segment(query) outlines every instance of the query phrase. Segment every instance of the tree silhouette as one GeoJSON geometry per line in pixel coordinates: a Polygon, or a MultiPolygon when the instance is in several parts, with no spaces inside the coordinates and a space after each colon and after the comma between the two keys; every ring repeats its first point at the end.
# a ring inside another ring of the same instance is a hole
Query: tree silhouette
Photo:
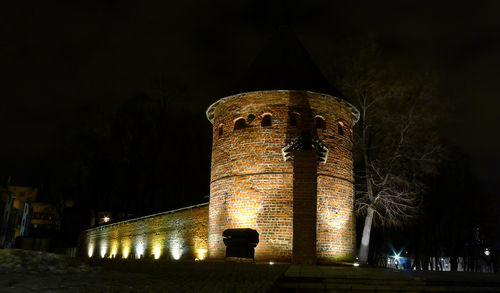
{"type": "Polygon", "coordinates": [[[371,229],[373,222],[385,226],[402,226],[418,214],[422,195],[425,190],[425,177],[435,171],[441,149],[437,126],[439,122],[437,111],[440,107],[435,103],[433,75],[403,74],[383,58],[381,49],[376,45],[371,44],[362,48],[357,55],[341,63],[343,75],[339,78],[341,89],[362,114],[355,130],[354,144],[356,187],[356,211],[365,218],[359,254],[359,262],[367,263],[371,229]]]}
{"type": "Polygon", "coordinates": [[[67,163],[72,168],[67,172],[78,195],[78,202],[86,212],[93,210],[109,211],[114,215],[113,219],[129,215],[142,215],[176,208],[203,201],[208,188],[209,168],[209,151],[205,157],[198,147],[208,144],[211,132],[209,123],[204,116],[193,115],[189,104],[191,99],[186,95],[185,89],[178,81],[161,77],[152,80],[150,89],[125,100],[113,108],[90,106],[79,110],[72,125],[68,126],[65,144],[67,163]],[[204,185],[195,182],[208,183],[204,185]]]}

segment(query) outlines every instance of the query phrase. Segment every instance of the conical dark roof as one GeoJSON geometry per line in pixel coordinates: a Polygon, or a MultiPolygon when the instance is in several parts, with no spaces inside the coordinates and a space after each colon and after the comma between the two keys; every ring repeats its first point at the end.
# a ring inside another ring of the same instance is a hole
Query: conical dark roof
{"type": "Polygon", "coordinates": [[[287,27],[283,27],[277,30],[260,53],[253,62],[250,67],[233,90],[234,93],[262,90],[306,90],[328,94],[338,97],[343,98],[345,97],[328,82],[316,65],[307,51],[302,45],[293,31],[287,27]]]}

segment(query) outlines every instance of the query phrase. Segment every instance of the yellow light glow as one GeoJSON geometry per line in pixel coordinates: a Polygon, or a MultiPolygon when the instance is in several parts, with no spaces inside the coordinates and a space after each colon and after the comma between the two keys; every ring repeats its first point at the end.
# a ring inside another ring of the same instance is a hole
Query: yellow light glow
{"type": "Polygon", "coordinates": [[[104,241],[101,242],[100,250],[100,254],[102,258],[104,258],[106,254],[108,247],[106,242],[104,241]]]}
{"type": "Polygon", "coordinates": [[[325,213],[326,215],[327,222],[331,229],[336,230],[341,230],[345,227],[347,220],[342,214],[338,214],[338,210],[332,208],[330,209],[326,209],[325,213]]]}
{"type": "Polygon", "coordinates": [[[129,247],[125,248],[123,248],[122,252],[122,256],[124,259],[128,258],[130,251],[129,247]]]}
{"type": "Polygon", "coordinates": [[[161,252],[161,247],[159,246],[155,246],[153,250],[154,258],[155,260],[156,258],[156,260],[160,258],[161,252]]]}
{"type": "Polygon", "coordinates": [[[152,233],[151,242],[151,247],[154,259],[159,259],[163,253],[163,251],[165,244],[165,237],[164,239],[165,234],[160,232],[154,232],[156,233],[152,233]]]}
{"type": "Polygon", "coordinates": [[[260,204],[254,202],[250,202],[246,201],[244,204],[245,207],[240,207],[234,218],[234,223],[237,227],[241,227],[250,228],[255,227],[256,223],[255,223],[257,215],[259,212],[261,208],[260,204]]]}
{"type": "MultiPolygon", "coordinates": [[[[256,223],[257,215],[261,212],[262,208],[262,194],[256,190],[248,191],[239,190],[234,193],[231,201],[227,203],[229,208],[236,212],[231,215],[231,221],[230,225],[233,227],[244,228],[252,228],[256,227],[256,223]]],[[[253,183],[242,177],[241,181],[235,182],[235,184],[247,184],[251,187],[253,183]]]]}
{"type": "Polygon", "coordinates": [[[111,252],[109,257],[111,258],[116,257],[116,256],[118,252],[118,242],[115,238],[112,242],[111,248],[111,252]]]}
{"type": "Polygon", "coordinates": [[[88,247],[88,257],[91,258],[93,254],[94,250],[94,244],[92,243],[90,243],[88,247]]]}
{"type": "Polygon", "coordinates": [[[127,238],[123,240],[122,245],[122,256],[124,259],[128,258],[128,257],[130,253],[131,248],[130,239],[127,238]]]}
{"type": "Polygon", "coordinates": [[[343,220],[342,222],[340,219],[336,219],[330,222],[330,226],[334,229],[337,230],[341,229],[343,220]]]}
{"type": "Polygon", "coordinates": [[[248,209],[244,209],[239,211],[236,217],[238,224],[243,227],[247,227],[250,226],[253,221],[253,220],[255,217],[255,212],[251,211],[248,209]]]}
{"type": "Polygon", "coordinates": [[[207,254],[207,249],[196,249],[196,256],[197,256],[195,260],[204,260],[206,258],[207,254]]]}

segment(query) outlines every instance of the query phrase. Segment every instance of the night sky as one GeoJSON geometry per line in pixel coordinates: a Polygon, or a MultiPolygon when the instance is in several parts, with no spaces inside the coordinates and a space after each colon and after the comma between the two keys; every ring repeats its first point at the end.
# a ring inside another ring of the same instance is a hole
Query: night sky
{"type": "MultiPolygon", "coordinates": [[[[1,67],[0,126],[1,139],[0,154],[0,177],[4,183],[8,176],[13,176],[13,184],[37,186],[57,181],[57,166],[64,166],[64,160],[57,154],[64,130],[73,123],[75,115],[87,107],[116,107],[136,94],[150,91],[152,78],[162,76],[175,81],[183,90],[183,94],[169,102],[172,110],[184,113],[187,121],[196,116],[197,125],[179,123],[197,139],[196,144],[176,142],[169,146],[177,157],[199,157],[176,169],[178,173],[193,174],[193,185],[186,193],[186,203],[203,202],[208,194],[211,141],[211,124],[204,118],[206,108],[225,94],[238,77],[243,75],[277,26],[288,22],[327,79],[332,81],[335,74],[331,64],[337,58],[335,46],[353,37],[374,36],[383,43],[387,55],[408,69],[425,65],[438,72],[441,78],[438,85],[443,101],[452,101],[449,111],[454,119],[442,126],[441,132],[470,157],[474,172],[490,195],[498,193],[500,133],[497,111],[500,107],[498,96],[500,92],[500,2],[465,4],[455,1],[437,3],[421,1],[403,5],[399,2],[382,4],[378,1],[307,1],[303,3],[269,4],[265,1],[183,1],[157,1],[153,3],[122,1],[85,1],[78,3],[71,1],[39,1],[4,4],[0,12],[0,63],[1,67]]],[[[170,206],[158,207],[166,211],[170,206]]]]}

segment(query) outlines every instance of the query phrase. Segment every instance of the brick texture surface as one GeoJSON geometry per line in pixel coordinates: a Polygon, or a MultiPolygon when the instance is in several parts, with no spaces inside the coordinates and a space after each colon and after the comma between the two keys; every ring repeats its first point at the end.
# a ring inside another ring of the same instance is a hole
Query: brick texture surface
{"type": "Polygon", "coordinates": [[[312,264],[316,263],[316,239],[317,207],[317,151],[305,151],[301,150],[294,153],[293,164],[294,169],[293,184],[293,245],[292,262],[302,264],[312,264]]]}
{"type": "Polygon", "coordinates": [[[352,258],[355,239],[353,210],[354,191],[351,129],[353,121],[352,107],[344,101],[331,96],[305,91],[260,91],[240,94],[222,99],[209,108],[208,114],[213,123],[213,142],[209,206],[203,205],[98,227],[82,232],[78,246],[79,254],[94,257],[189,259],[204,259],[207,255],[213,259],[223,259],[225,254],[225,247],[222,240],[222,232],[229,228],[252,228],[260,233],[260,242],[256,249],[256,260],[292,261],[292,257],[303,263],[328,262],[352,258]],[[282,147],[305,131],[322,140],[330,150],[325,164],[314,161],[314,152],[304,151],[310,155],[301,158],[296,152],[291,162],[285,162],[282,155],[282,147]],[[245,125],[240,129],[234,129],[237,119],[245,119],[245,125]],[[298,117],[296,125],[291,122],[291,115],[298,117]]]}
{"type": "Polygon", "coordinates": [[[156,258],[177,260],[182,259],[190,260],[203,259],[207,256],[208,216],[208,204],[159,214],[128,221],[120,222],[90,229],[81,233],[78,248],[79,256],[100,257],[107,258],[111,257],[124,258],[156,258]]]}
{"type": "Polygon", "coordinates": [[[281,150],[283,146],[304,131],[312,133],[324,142],[329,149],[327,162],[317,164],[317,185],[316,256],[319,262],[328,262],[352,257],[355,242],[354,219],[352,213],[354,194],[351,126],[353,122],[352,108],[344,101],[331,96],[305,91],[260,91],[240,94],[219,100],[210,110],[213,116],[213,136],[208,237],[209,258],[218,259],[224,257],[225,247],[222,241],[222,232],[229,228],[254,228],[260,233],[260,242],[256,250],[256,260],[291,261],[293,244],[293,174],[294,170],[292,162],[284,162],[281,150]],[[262,117],[271,114],[271,126],[261,126],[262,117]],[[234,129],[235,120],[245,119],[245,127],[241,129],[234,129]],[[324,118],[324,127],[320,129],[315,128],[316,117],[324,118]],[[292,113],[299,113],[297,125],[291,125],[290,117],[292,113]]]}

